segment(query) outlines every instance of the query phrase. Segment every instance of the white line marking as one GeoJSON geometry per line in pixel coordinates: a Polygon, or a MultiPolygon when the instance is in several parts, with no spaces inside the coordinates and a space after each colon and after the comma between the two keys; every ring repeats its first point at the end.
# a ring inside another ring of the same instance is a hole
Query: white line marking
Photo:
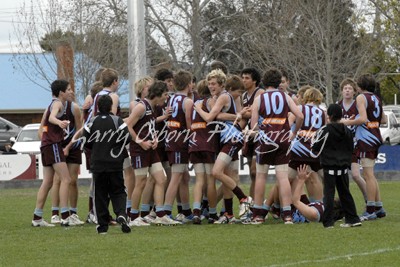
{"type": "Polygon", "coordinates": [[[341,259],[346,259],[351,260],[352,257],[365,256],[390,252],[400,250],[400,246],[393,248],[388,248],[380,249],[368,252],[359,253],[353,254],[346,254],[346,255],[330,257],[325,259],[315,260],[310,260],[300,261],[284,264],[273,265],[269,265],[269,267],[281,267],[298,265],[305,264],[320,263],[338,260],[341,259]]]}

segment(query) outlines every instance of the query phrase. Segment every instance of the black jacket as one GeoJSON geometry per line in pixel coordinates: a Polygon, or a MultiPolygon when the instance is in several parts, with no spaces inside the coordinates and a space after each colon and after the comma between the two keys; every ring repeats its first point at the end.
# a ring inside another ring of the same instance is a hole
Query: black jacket
{"type": "Polygon", "coordinates": [[[130,142],[131,138],[127,126],[120,117],[109,114],[100,114],[91,119],[89,123],[85,125],[84,138],[84,145],[89,148],[91,148],[90,168],[92,172],[108,172],[123,171],[123,163],[126,153],[124,153],[125,147],[130,142]]]}
{"type": "Polygon", "coordinates": [[[340,169],[347,168],[351,166],[351,162],[352,154],[354,146],[353,141],[353,136],[351,132],[344,124],[340,123],[329,123],[320,129],[317,133],[313,139],[312,146],[312,152],[316,155],[320,154],[320,161],[321,165],[325,168],[336,169],[340,169]]]}

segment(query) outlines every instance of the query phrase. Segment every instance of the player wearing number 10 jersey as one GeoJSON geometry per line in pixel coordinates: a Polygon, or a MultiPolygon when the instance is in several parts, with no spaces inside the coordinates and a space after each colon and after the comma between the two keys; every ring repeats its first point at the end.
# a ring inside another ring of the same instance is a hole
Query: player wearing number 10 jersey
{"type": "Polygon", "coordinates": [[[261,217],[263,210],[263,203],[265,192],[265,186],[266,178],[268,173],[269,165],[275,165],[276,171],[276,176],[285,223],[291,223],[290,205],[291,203],[291,193],[290,184],[288,178],[288,161],[289,163],[288,150],[291,136],[290,127],[288,121],[288,114],[290,110],[296,117],[296,126],[294,134],[296,134],[303,122],[304,116],[291,98],[285,93],[277,89],[281,81],[282,73],[276,69],[270,69],[263,75],[263,83],[266,87],[266,91],[255,99],[252,106],[251,129],[259,129],[259,133],[256,139],[258,139],[258,146],[256,149],[256,168],[255,201],[253,209],[253,221],[257,222],[261,217]]]}

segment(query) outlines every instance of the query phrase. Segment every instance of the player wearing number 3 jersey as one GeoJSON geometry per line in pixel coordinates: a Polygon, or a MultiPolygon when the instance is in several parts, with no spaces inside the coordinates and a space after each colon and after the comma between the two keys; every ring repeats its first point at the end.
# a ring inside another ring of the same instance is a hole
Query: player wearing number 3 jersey
{"type": "Polygon", "coordinates": [[[357,145],[359,149],[358,153],[363,170],[364,177],[366,181],[367,191],[367,203],[366,212],[361,216],[361,220],[370,220],[385,216],[386,214],[382,206],[382,202],[380,196],[379,187],[374,172],[375,160],[378,154],[378,149],[382,143],[382,139],[379,128],[381,123],[386,123],[387,119],[385,114],[383,114],[381,100],[374,94],[376,87],[376,82],[373,76],[369,74],[358,77],[357,84],[359,88],[360,95],[357,96],[356,101],[359,115],[353,120],[345,120],[344,125],[357,125],[356,132],[357,145]]]}

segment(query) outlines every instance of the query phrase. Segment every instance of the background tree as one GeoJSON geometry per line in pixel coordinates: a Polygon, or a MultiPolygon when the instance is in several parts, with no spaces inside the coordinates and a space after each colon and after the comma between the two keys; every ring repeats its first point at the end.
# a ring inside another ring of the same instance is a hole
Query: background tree
{"type": "Polygon", "coordinates": [[[248,16],[245,26],[252,33],[251,42],[247,44],[248,58],[250,62],[259,62],[261,70],[273,66],[287,70],[295,88],[305,83],[316,86],[324,92],[327,104],[334,102],[338,94],[336,90],[341,80],[347,76],[353,77],[359,74],[366,66],[369,53],[368,47],[360,39],[353,24],[354,20],[354,6],[350,0],[335,0],[329,1],[307,0],[297,0],[293,1],[282,1],[276,2],[260,1],[264,4],[252,6],[250,12],[255,15],[258,10],[263,10],[263,16],[248,16]]]}
{"type": "MultiPolygon", "coordinates": [[[[398,62],[398,42],[389,38],[395,35],[398,25],[397,6],[388,0],[371,0],[378,8],[378,4],[386,3],[388,5],[379,8],[384,15],[380,27],[382,35],[381,43],[377,42],[377,37],[364,26],[351,0],[333,0],[329,1],[309,0],[194,0],[190,1],[178,0],[145,0],[146,8],[146,38],[149,73],[162,66],[168,66],[174,70],[184,67],[193,72],[197,78],[201,78],[208,72],[208,64],[213,60],[217,59],[226,63],[232,73],[238,72],[245,66],[255,66],[262,72],[271,67],[277,67],[288,71],[294,89],[306,83],[318,87],[325,93],[328,104],[336,100],[338,94],[337,89],[340,82],[344,77],[355,77],[368,70],[373,72],[378,76],[389,71],[394,72],[393,68],[398,62]]],[[[81,96],[86,95],[93,79],[93,74],[100,65],[117,69],[123,77],[127,77],[127,52],[129,48],[127,40],[127,0],[101,0],[93,1],[73,0],[66,2],[55,0],[48,3],[40,8],[41,3],[35,3],[36,9],[39,5],[40,15],[34,18],[35,12],[27,10],[21,11],[21,16],[31,22],[18,31],[22,40],[28,37],[28,46],[30,51],[40,42],[41,48],[52,53],[54,45],[61,40],[68,40],[74,49],[82,55],[77,61],[76,74],[77,84],[83,84],[76,92],[81,96]]],[[[36,67],[35,72],[49,80],[47,68],[36,67]]],[[[19,66],[27,72],[28,65],[20,61],[19,66]]],[[[31,66],[39,63],[34,59],[31,66]]],[[[39,75],[35,73],[34,80],[39,75]]]]}

